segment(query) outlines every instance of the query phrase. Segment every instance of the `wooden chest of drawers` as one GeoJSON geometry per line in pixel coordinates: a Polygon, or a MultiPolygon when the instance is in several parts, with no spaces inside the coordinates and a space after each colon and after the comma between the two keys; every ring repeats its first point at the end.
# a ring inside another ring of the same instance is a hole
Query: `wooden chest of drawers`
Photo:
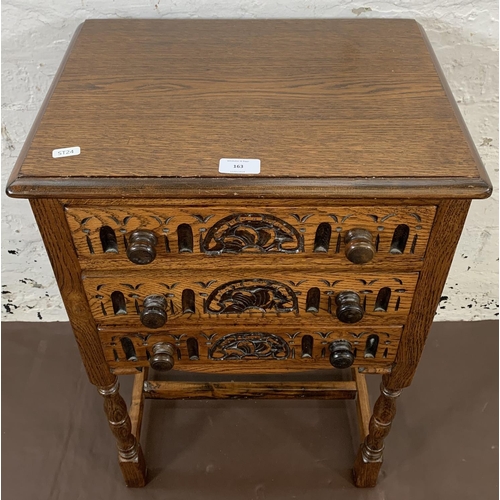
{"type": "Polygon", "coordinates": [[[147,474],[139,440],[144,398],[275,397],[357,398],[362,442],[353,470],[356,486],[374,486],[382,460],[383,443],[395,413],[395,399],[413,378],[472,198],[488,197],[491,186],[420,25],[409,20],[209,21],[86,21],[76,34],[24,148],[8,186],[8,195],[29,198],[48,252],[90,381],[97,386],[118,445],[120,465],[128,486],[144,486],[147,474]],[[156,370],[180,370],[210,373],[262,373],[270,376],[266,383],[173,383],[148,380],[148,366],[156,370]],[[311,384],[279,382],[280,372],[351,368],[353,381],[311,384]],[[381,393],[370,419],[363,373],[383,374],[381,393]],[[134,374],[136,379],[130,415],[118,391],[117,374],[134,374]]]}

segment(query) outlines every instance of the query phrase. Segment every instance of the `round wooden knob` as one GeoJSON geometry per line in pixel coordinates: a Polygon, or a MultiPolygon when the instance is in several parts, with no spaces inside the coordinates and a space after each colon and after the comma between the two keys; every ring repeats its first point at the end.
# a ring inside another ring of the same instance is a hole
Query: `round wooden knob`
{"type": "Polygon", "coordinates": [[[329,347],[331,353],[329,360],[333,367],[340,369],[348,368],[354,363],[355,357],[350,342],[343,340],[338,340],[331,343],[329,347]]]}
{"type": "Polygon", "coordinates": [[[162,295],[150,295],[144,299],[142,311],[140,317],[142,324],[148,328],[156,329],[161,327],[167,322],[167,303],[166,298],[162,295]]]}
{"type": "Polygon", "coordinates": [[[149,361],[151,368],[158,371],[167,371],[171,370],[174,366],[175,360],[174,361],[175,348],[171,343],[160,342],[153,345],[153,354],[149,361]]]}
{"type": "Polygon", "coordinates": [[[127,250],[127,256],[131,262],[140,265],[149,264],[156,258],[156,251],[155,247],[157,243],[157,239],[154,233],[148,230],[136,230],[131,234],[127,250]]]}
{"type": "Polygon", "coordinates": [[[363,264],[372,260],[375,254],[376,250],[372,242],[372,235],[370,231],[358,228],[360,229],[352,229],[348,231],[345,237],[345,253],[348,260],[356,264],[363,264]]]}
{"type": "Polygon", "coordinates": [[[337,306],[336,315],[339,320],[344,323],[357,323],[363,318],[364,312],[363,308],[360,303],[360,298],[358,294],[352,291],[346,291],[338,294],[335,300],[337,306]]]}

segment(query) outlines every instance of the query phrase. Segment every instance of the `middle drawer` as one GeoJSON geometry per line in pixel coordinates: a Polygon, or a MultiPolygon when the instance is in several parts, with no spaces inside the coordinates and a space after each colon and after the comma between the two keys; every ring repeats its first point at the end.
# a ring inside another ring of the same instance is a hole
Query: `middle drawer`
{"type": "Polygon", "coordinates": [[[115,273],[88,273],[83,275],[83,282],[92,312],[98,324],[125,327],[157,329],[165,326],[234,325],[257,325],[263,322],[269,325],[338,326],[345,324],[404,324],[409,310],[419,273],[364,274],[321,272],[312,272],[308,270],[249,270],[237,269],[216,273],[208,269],[193,269],[185,272],[129,272],[122,275],[115,273]]]}

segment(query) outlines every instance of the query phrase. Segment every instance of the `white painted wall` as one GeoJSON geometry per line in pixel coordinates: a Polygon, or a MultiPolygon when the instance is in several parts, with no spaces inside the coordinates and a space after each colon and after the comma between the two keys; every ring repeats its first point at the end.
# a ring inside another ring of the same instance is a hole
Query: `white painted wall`
{"type": "Polygon", "coordinates": [[[497,318],[498,300],[498,8],[496,0],[457,0],[446,2],[431,0],[368,1],[330,0],[177,0],[3,0],[2,5],[2,249],[3,276],[2,285],[2,318],[6,320],[67,320],[49,263],[27,201],[8,199],[3,193],[7,179],[70,40],[79,23],[89,18],[289,18],[389,17],[414,18],[424,26],[472,135],[496,188],[494,195],[489,200],[474,202],[444,293],[448,298],[442,301],[437,320],[473,320],[497,318]]]}

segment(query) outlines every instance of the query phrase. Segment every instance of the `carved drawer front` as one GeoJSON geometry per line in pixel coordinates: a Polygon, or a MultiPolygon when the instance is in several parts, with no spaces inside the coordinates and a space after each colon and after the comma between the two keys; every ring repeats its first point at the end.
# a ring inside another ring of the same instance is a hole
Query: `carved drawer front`
{"type": "Polygon", "coordinates": [[[316,207],[251,209],[240,206],[225,209],[204,207],[181,208],[165,207],[108,207],[70,206],[66,208],[67,219],[72,232],[76,248],[83,267],[115,262],[121,265],[158,267],[163,264],[182,266],[197,256],[204,257],[231,256],[246,259],[267,256],[279,256],[282,263],[297,261],[308,256],[351,265],[371,263],[393,263],[399,260],[419,260],[423,258],[435,212],[435,206],[322,207],[319,200],[316,207]]]}
{"type": "Polygon", "coordinates": [[[185,329],[163,330],[151,332],[146,330],[118,332],[112,329],[101,330],[100,335],[107,360],[111,368],[123,372],[150,365],[153,369],[162,371],[171,369],[207,372],[254,372],[323,369],[333,369],[335,361],[330,359],[337,346],[342,345],[348,353],[343,365],[363,367],[366,372],[377,372],[389,367],[394,359],[403,327],[338,328],[318,330],[279,327],[274,329],[263,325],[261,327],[224,329],[215,327],[198,330],[185,329]],[[166,359],[161,359],[161,353],[166,353],[166,359]]]}
{"type": "Polygon", "coordinates": [[[83,282],[93,314],[99,324],[155,329],[164,327],[190,325],[198,328],[204,324],[237,325],[260,324],[310,326],[325,328],[344,326],[348,324],[404,324],[411,302],[419,273],[406,273],[389,275],[337,273],[317,273],[306,271],[266,271],[262,273],[227,271],[223,274],[201,269],[182,273],[162,272],[131,272],[122,277],[114,274],[94,276],[94,272],[84,276],[83,282]]]}

